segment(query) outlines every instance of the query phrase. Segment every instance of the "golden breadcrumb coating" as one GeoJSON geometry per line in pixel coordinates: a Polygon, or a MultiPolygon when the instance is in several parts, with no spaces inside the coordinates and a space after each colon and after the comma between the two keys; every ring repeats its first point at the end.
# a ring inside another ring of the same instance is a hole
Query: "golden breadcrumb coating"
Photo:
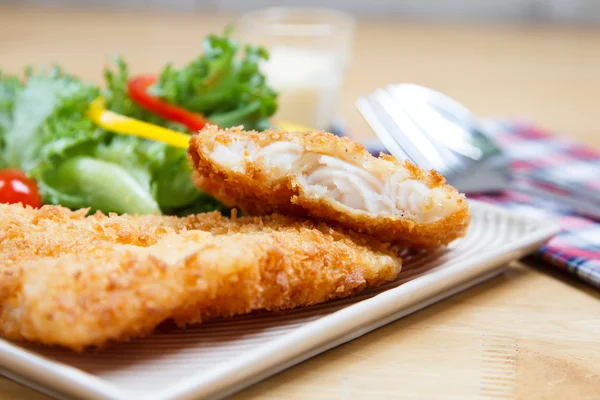
{"type": "Polygon", "coordinates": [[[98,346],[110,341],[122,341],[150,333],[161,322],[171,318],[181,325],[202,321],[208,318],[226,317],[258,310],[278,310],[310,305],[350,295],[369,286],[375,286],[396,278],[402,266],[398,249],[358,234],[332,228],[325,224],[275,215],[268,217],[226,218],[217,213],[198,214],[182,218],[155,216],[107,216],[99,213],[86,217],[86,210],[73,211],[57,206],[45,206],[40,209],[23,208],[19,205],[0,205],[0,334],[4,337],[82,350],[87,346],[98,346]]]}
{"type": "Polygon", "coordinates": [[[434,171],[426,171],[408,162],[401,163],[391,156],[372,157],[359,143],[324,132],[243,131],[241,127],[224,130],[208,126],[192,137],[188,151],[194,170],[194,181],[198,187],[230,206],[236,206],[249,215],[263,215],[274,213],[314,218],[338,224],[356,231],[369,234],[382,241],[397,243],[416,248],[433,248],[445,245],[465,234],[470,221],[468,204],[464,196],[445,182],[444,178],[434,171]]]}

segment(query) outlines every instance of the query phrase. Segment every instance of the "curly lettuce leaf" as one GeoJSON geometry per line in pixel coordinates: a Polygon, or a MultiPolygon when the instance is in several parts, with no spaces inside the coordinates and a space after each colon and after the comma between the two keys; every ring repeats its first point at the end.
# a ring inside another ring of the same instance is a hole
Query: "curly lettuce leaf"
{"type": "Polygon", "coordinates": [[[10,167],[21,168],[28,172],[37,162],[37,157],[44,143],[44,137],[37,133],[44,127],[46,120],[55,114],[61,112],[61,98],[68,99],[75,99],[78,94],[79,84],[75,82],[68,76],[61,76],[58,68],[53,68],[49,73],[37,75],[28,74],[27,83],[17,95],[12,112],[12,122],[10,127],[5,133],[4,138],[5,146],[4,151],[6,161],[10,167]]]}
{"type": "Polygon", "coordinates": [[[5,140],[5,134],[10,128],[12,124],[12,112],[17,95],[17,93],[22,89],[22,84],[18,78],[14,76],[6,76],[0,70],[0,168],[3,168],[7,166],[7,162],[4,156],[5,140]]]}
{"type": "Polygon", "coordinates": [[[267,85],[266,80],[259,67],[262,60],[268,59],[268,53],[264,48],[255,46],[245,46],[240,58],[240,45],[228,36],[209,35],[205,40],[203,46],[203,54],[179,70],[168,64],[160,74],[158,82],[150,88],[151,93],[164,99],[169,102],[205,115],[209,120],[224,128],[243,125],[248,129],[263,129],[270,126],[268,120],[277,110],[277,93],[267,85]]]}
{"type": "Polygon", "coordinates": [[[206,196],[196,188],[191,178],[192,173],[192,169],[185,150],[173,147],[160,143],[152,143],[147,147],[152,147],[151,151],[146,152],[150,157],[148,161],[153,171],[153,195],[163,209],[169,210],[189,206],[193,206],[199,203],[206,204],[206,196]]]}

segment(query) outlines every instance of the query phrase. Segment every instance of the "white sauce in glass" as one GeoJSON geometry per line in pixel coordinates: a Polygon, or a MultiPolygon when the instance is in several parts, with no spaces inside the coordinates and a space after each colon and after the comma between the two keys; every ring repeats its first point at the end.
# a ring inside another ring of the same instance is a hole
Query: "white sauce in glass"
{"type": "Polygon", "coordinates": [[[339,62],[333,53],[285,46],[279,45],[269,49],[270,59],[261,66],[269,83],[279,92],[277,118],[279,120],[293,122],[313,128],[325,130],[329,128],[335,112],[335,106],[341,82],[342,70],[339,62]]]}

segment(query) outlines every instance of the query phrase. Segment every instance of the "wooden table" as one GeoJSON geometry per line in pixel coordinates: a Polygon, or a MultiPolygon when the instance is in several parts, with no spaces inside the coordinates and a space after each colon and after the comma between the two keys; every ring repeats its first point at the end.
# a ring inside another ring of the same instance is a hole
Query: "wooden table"
{"type": "MultiPolygon", "coordinates": [[[[514,263],[506,274],[298,365],[239,394],[237,398],[296,399],[485,399],[600,399],[600,292],[548,268],[514,263]]],[[[396,20],[359,22],[354,62],[348,74],[340,109],[354,136],[372,134],[354,108],[353,101],[359,95],[390,82],[410,81],[432,86],[462,101],[480,115],[527,117],[541,125],[600,147],[600,30],[550,27],[423,25],[396,20]]],[[[89,10],[21,9],[4,7],[0,7],[0,62],[4,71],[17,72],[26,64],[58,62],[68,70],[90,79],[99,80],[106,54],[124,53],[135,72],[155,71],[167,61],[179,64],[198,54],[204,34],[219,30],[232,18],[225,16],[125,13],[112,13],[89,10]]],[[[0,399],[42,399],[46,397],[0,377],[0,399]]]]}

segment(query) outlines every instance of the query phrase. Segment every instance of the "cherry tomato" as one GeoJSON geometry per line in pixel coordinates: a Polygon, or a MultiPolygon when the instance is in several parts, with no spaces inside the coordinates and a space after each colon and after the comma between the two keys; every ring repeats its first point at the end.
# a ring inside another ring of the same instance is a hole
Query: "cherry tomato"
{"type": "Polygon", "coordinates": [[[42,201],[38,191],[36,182],[26,176],[24,172],[18,169],[4,169],[0,171],[0,203],[8,203],[12,204],[21,202],[24,205],[29,205],[35,208],[41,207],[42,201]]]}

